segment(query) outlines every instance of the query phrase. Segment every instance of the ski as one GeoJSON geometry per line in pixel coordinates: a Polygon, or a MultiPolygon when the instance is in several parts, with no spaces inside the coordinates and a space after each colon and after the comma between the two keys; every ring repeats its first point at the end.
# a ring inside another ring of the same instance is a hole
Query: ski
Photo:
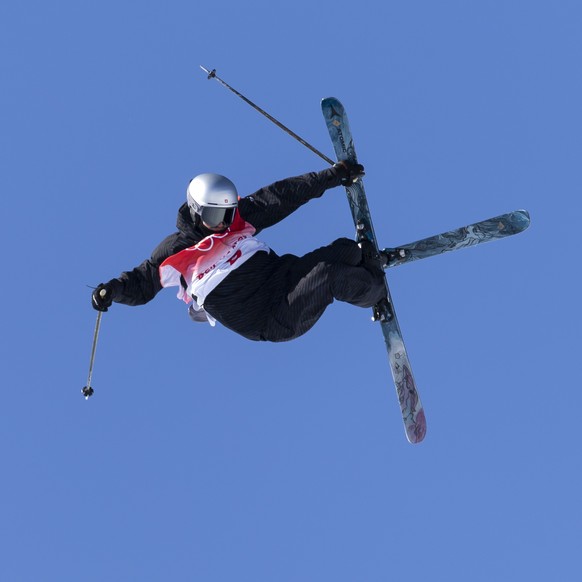
{"type": "Polygon", "coordinates": [[[418,260],[496,240],[522,232],[528,228],[530,223],[530,216],[526,210],[516,210],[516,211],[499,216],[411,243],[397,247],[384,249],[388,257],[387,268],[393,267],[418,260]]]}
{"type": "MultiPolygon", "coordinates": [[[[386,281],[387,302],[374,307],[374,319],[380,322],[386,345],[393,378],[396,388],[407,438],[412,443],[419,443],[424,439],[426,432],[426,421],[423,409],[413,376],[410,364],[394,308],[389,288],[386,281]]],[[[322,110],[338,161],[345,160],[357,164],[357,158],[348,119],[342,104],[335,98],[330,97],[322,100],[322,110]]],[[[375,252],[379,252],[362,179],[346,188],[349,203],[356,230],[356,240],[361,241],[367,240],[373,245],[375,252]]]]}

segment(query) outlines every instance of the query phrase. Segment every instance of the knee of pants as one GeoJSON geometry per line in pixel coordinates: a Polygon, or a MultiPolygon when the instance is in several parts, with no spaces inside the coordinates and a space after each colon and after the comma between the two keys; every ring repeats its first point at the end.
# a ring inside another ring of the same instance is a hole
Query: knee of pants
{"type": "Polygon", "coordinates": [[[383,277],[368,271],[364,266],[348,266],[334,265],[329,272],[332,293],[335,299],[364,307],[369,307],[379,302],[386,294],[386,287],[383,277]]]}
{"type": "Polygon", "coordinates": [[[330,247],[334,249],[334,253],[336,254],[338,261],[349,265],[356,266],[360,264],[362,260],[362,252],[356,241],[345,237],[342,237],[331,243],[330,247]]]}

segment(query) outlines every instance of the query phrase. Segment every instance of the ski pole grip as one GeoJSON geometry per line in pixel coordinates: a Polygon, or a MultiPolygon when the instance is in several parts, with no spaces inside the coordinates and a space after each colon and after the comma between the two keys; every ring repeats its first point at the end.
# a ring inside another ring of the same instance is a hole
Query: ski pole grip
{"type": "Polygon", "coordinates": [[[104,289],[102,289],[99,294],[101,298],[105,298],[106,294],[107,296],[107,291],[104,289]]]}

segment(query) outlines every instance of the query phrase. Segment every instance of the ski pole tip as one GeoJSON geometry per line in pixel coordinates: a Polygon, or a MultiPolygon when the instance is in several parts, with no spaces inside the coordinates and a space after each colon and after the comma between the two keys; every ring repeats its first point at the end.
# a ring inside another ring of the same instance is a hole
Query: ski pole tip
{"type": "Polygon", "coordinates": [[[211,71],[203,66],[201,64],[200,67],[208,76],[207,78],[210,79],[214,77],[216,77],[216,69],[212,69],[211,71]]]}
{"type": "Polygon", "coordinates": [[[94,391],[94,389],[90,386],[84,386],[81,391],[86,400],[87,400],[93,395],[94,391]]]}

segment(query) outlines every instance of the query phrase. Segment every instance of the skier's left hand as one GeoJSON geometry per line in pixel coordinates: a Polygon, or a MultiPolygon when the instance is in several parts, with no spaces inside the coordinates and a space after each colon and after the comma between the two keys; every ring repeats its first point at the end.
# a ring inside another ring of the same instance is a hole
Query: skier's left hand
{"type": "Polygon", "coordinates": [[[112,305],[113,297],[113,289],[111,284],[107,283],[105,284],[101,283],[92,293],[92,305],[95,310],[103,312],[107,312],[109,307],[112,305]]]}
{"type": "Polygon", "coordinates": [[[356,182],[360,178],[365,175],[364,166],[358,163],[352,163],[346,160],[342,160],[332,166],[336,169],[337,173],[341,180],[341,184],[345,186],[349,186],[356,182]]]}

